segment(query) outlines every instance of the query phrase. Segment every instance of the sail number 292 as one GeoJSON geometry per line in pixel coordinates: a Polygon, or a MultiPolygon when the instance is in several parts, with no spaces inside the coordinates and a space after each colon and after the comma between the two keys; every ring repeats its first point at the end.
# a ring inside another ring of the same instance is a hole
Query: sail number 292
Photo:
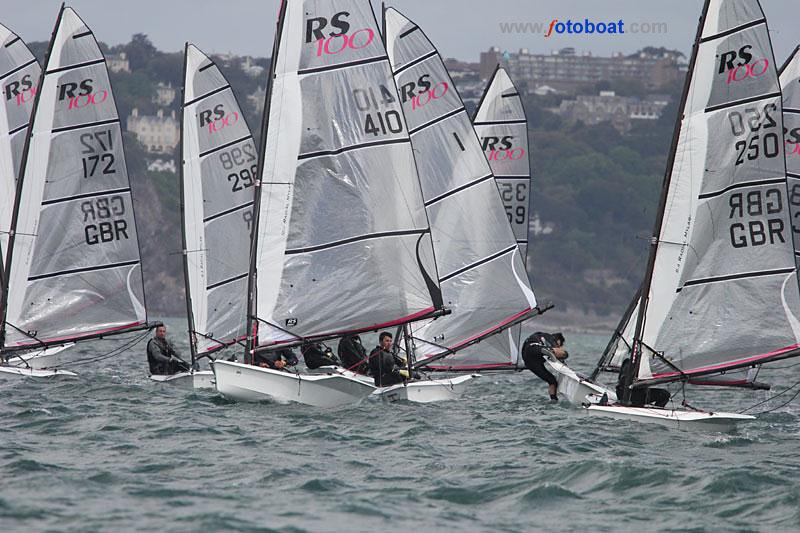
{"type": "Polygon", "coordinates": [[[736,166],[741,165],[747,160],[754,161],[763,155],[768,158],[774,158],[780,154],[780,141],[777,131],[766,131],[772,128],[777,129],[777,124],[773,117],[770,113],[777,113],[777,106],[771,103],[766,105],[760,110],[756,107],[745,108],[743,112],[731,111],[728,116],[732,132],[736,138],[749,134],[749,138],[736,141],[735,148],[737,153],[736,166]]]}
{"type": "Polygon", "coordinates": [[[257,175],[257,158],[255,148],[252,143],[247,143],[239,147],[235,147],[231,149],[220,153],[219,158],[224,170],[229,171],[227,175],[227,180],[231,186],[232,193],[254,186],[257,175]]]}

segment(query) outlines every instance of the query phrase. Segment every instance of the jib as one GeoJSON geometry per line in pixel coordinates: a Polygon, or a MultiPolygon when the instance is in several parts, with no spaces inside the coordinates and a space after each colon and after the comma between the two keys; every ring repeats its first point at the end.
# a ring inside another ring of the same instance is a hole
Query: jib
{"type": "Polygon", "coordinates": [[[321,40],[330,37],[340,36],[347,33],[350,28],[350,23],[344,19],[350,15],[349,12],[344,11],[334,14],[330,21],[324,17],[319,17],[311,18],[306,20],[306,43],[321,40]],[[329,23],[339,31],[332,31],[327,34],[323,31],[329,23]]]}
{"type": "Polygon", "coordinates": [[[27,74],[19,80],[10,82],[4,89],[6,101],[8,101],[15,97],[18,106],[28,102],[35,96],[36,92],[30,74],[27,74]]]}
{"type": "Polygon", "coordinates": [[[744,45],[737,51],[733,51],[725,52],[719,55],[720,60],[718,73],[723,73],[747,64],[752,60],[753,56],[750,52],[752,45],[744,45]],[[734,64],[738,57],[739,63],[734,64]]]}
{"type": "MultiPolygon", "coordinates": [[[[734,248],[741,248],[751,246],[760,246],[766,244],[785,243],[784,230],[784,221],[780,218],[770,218],[765,221],[757,220],[748,221],[746,225],[742,222],[733,223],[729,228],[731,243],[734,248]]],[[[749,216],[776,215],[782,213],[783,209],[781,190],[775,188],[764,191],[754,191],[747,193],[733,193],[728,201],[731,209],[729,217],[731,219],[749,216]]]]}
{"type": "Polygon", "coordinates": [[[514,136],[506,136],[500,137],[492,136],[488,136],[482,139],[483,151],[494,150],[508,150],[512,148],[514,136]]]}
{"type": "Polygon", "coordinates": [[[91,245],[129,238],[127,221],[123,218],[125,214],[125,205],[121,196],[112,196],[108,198],[102,198],[86,201],[81,204],[81,210],[84,215],[83,223],[90,222],[84,229],[86,243],[91,245]]]}

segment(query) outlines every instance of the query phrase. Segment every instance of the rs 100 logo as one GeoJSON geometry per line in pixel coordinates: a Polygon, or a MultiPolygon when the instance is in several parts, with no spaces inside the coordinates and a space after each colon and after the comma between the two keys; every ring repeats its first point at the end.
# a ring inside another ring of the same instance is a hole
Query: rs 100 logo
{"type": "Polygon", "coordinates": [[[314,17],[306,20],[306,34],[305,43],[317,42],[317,58],[326,55],[336,55],[347,49],[357,50],[364,48],[372,43],[375,37],[374,30],[370,28],[363,28],[349,34],[351,26],[347,19],[349,12],[344,11],[335,14],[329,19],[325,17],[314,17]],[[335,29],[325,32],[329,26],[335,29]]]}
{"type": "Polygon", "coordinates": [[[785,154],[788,156],[800,156],[800,127],[789,129],[784,127],[785,141],[785,154]]]}
{"type": "Polygon", "coordinates": [[[513,148],[513,143],[514,137],[509,135],[501,137],[493,136],[482,137],[482,146],[488,160],[491,161],[517,160],[523,158],[525,154],[525,149],[521,147],[513,148]]]}
{"type": "Polygon", "coordinates": [[[107,90],[95,91],[93,85],[93,79],[86,79],[79,82],[69,82],[61,84],[58,88],[58,101],[68,100],[68,110],[81,109],[90,106],[98,105],[106,101],[109,94],[107,90]]]}
{"type": "Polygon", "coordinates": [[[438,99],[444,96],[449,91],[449,84],[443,81],[433,84],[430,80],[430,74],[423,74],[417,80],[403,84],[400,88],[402,102],[405,103],[410,100],[412,105],[411,109],[415,110],[424,106],[430,102],[438,99]]]}
{"type": "Polygon", "coordinates": [[[718,55],[719,61],[718,73],[722,74],[727,72],[726,83],[729,84],[742,81],[748,78],[758,78],[765,74],[769,69],[770,64],[768,58],[761,58],[753,62],[752,45],[745,45],[737,50],[725,52],[718,55]]]}
{"type": "Polygon", "coordinates": [[[30,74],[27,74],[19,80],[9,82],[4,88],[4,92],[6,101],[15,100],[17,106],[20,106],[33,100],[37,92],[37,88],[33,86],[33,82],[30,74]]]}
{"type": "Polygon", "coordinates": [[[200,129],[208,125],[208,132],[212,134],[226,127],[236,124],[240,118],[237,112],[227,114],[224,108],[224,104],[221,103],[216,105],[213,109],[203,110],[198,113],[200,129]]]}

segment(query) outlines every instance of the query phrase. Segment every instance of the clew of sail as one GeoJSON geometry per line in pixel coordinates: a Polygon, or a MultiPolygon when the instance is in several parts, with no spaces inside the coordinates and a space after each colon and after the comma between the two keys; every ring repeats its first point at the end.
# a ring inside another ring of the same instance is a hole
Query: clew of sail
{"type": "Polygon", "coordinates": [[[3,255],[7,247],[16,190],[16,184],[25,140],[36,91],[36,84],[40,76],[41,68],[23,40],[0,23],[0,84],[3,88],[2,99],[0,106],[0,285],[3,279],[3,255]]]}
{"type": "Polygon", "coordinates": [[[182,205],[185,267],[190,334],[196,335],[196,354],[208,353],[240,341],[247,337],[246,302],[251,229],[258,156],[251,133],[230,86],[216,65],[194,45],[187,43],[185,51],[185,68],[182,119],[182,205]]]}
{"type": "Polygon", "coordinates": [[[259,167],[261,188],[256,194],[256,228],[252,268],[251,313],[257,327],[256,348],[299,343],[306,339],[318,339],[387,327],[435,315],[442,307],[428,220],[407,129],[387,57],[370,4],[366,1],[311,1],[291,0],[282,2],[266,105],[259,167]]]}
{"type": "Polygon", "coordinates": [[[682,379],[797,355],[799,330],[793,313],[800,309],[784,155],[781,95],[766,21],[757,0],[708,0],[692,59],[689,81],[660,212],[658,238],[644,290],[648,297],[640,316],[643,356],[638,359],[638,384],[682,379]]]}
{"type": "Polygon", "coordinates": [[[512,368],[517,364],[519,329],[508,337],[503,330],[511,327],[533,314],[536,303],[517,242],[506,215],[494,176],[462,102],[438,52],[419,27],[393,8],[384,10],[384,35],[411,137],[434,241],[434,247],[445,305],[452,310],[452,314],[428,323],[414,331],[418,359],[422,364],[427,359],[444,357],[436,366],[454,370],[512,368]]]}
{"type": "Polygon", "coordinates": [[[45,68],[39,84],[22,162],[6,262],[6,284],[3,329],[5,350],[64,342],[131,330],[146,323],[140,256],[128,174],[125,163],[120,123],[104,59],[92,33],[72,9],[62,7],[53,34],[45,68]]]}

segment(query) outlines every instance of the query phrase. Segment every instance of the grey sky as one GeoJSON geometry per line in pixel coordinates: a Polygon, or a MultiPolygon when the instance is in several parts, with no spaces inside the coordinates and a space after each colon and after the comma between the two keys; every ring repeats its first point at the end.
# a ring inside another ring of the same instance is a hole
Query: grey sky
{"type": "MultiPolygon", "coordinates": [[[[609,55],[613,52],[631,52],[647,45],[662,46],[678,49],[686,53],[690,50],[703,0],[397,0],[392,4],[421,26],[445,56],[477,62],[479,52],[495,45],[508,50],[527,48],[537,53],[569,46],[598,55],[609,55]],[[500,33],[499,22],[547,22],[553,19],[607,21],[623,19],[628,27],[635,22],[666,22],[668,30],[665,34],[626,34],[617,36],[557,35],[547,38],[542,35],[500,33]]],[[[158,48],[165,51],[180,51],[185,40],[192,41],[206,51],[266,56],[270,55],[279,1],[272,0],[74,0],[68,3],[76,9],[100,39],[110,44],[127,43],[133,33],[146,33],[158,48]]],[[[31,2],[1,1],[0,20],[27,41],[48,40],[61,0],[35,0],[31,2]]],[[[800,41],[798,0],[761,0],[770,26],[777,63],[781,63],[800,41]]],[[[372,0],[377,12],[381,3],[372,0]]]]}

